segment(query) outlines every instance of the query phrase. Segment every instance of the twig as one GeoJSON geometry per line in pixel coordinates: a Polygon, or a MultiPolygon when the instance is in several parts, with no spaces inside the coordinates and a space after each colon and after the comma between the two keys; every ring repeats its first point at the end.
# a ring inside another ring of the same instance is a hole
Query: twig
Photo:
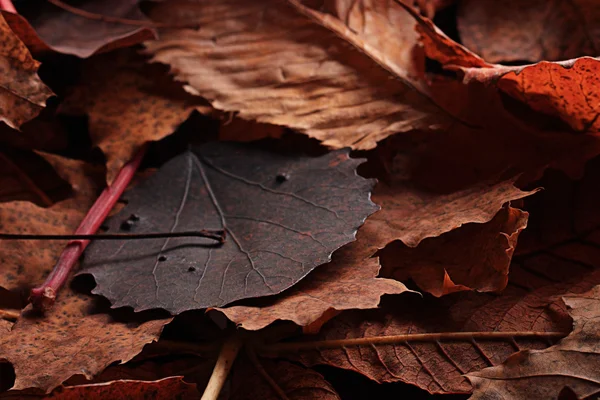
{"type": "Polygon", "coordinates": [[[0,0],[0,8],[1,10],[17,14],[17,12],[11,0],[0,0]]]}
{"type": "Polygon", "coordinates": [[[200,400],[217,400],[224,384],[235,360],[243,344],[243,343],[238,335],[234,333],[227,338],[222,347],[207,386],[200,400]]]}
{"type": "Polygon", "coordinates": [[[264,368],[257,356],[255,351],[253,347],[249,346],[247,348],[247,354],[249,358],[253,365],[259,373],[263,378],[269,385],[281,400],[290,400],[283,390],[264,368]]]}
{"type": "Polygon", "coordinates": [[[5,320],[14,322],[15,321],[19,318],[20,314],[19,312],[6,310],[1,310],[0,308],[0,318],[5,320]]]}
{"type": "Polygon", "coordinates": [[[87,19],[105,22],[144,27],[149,28],[180,28],[199,29],[198,24],[174,24],[160,23],[148,21],[123,18],[94,13],[74,7],[59,0],[46,0],[50,3],[70,13],[87,19]]]}
{"type": "Polygon", "coordinates": [[[30,234],[16,234],[0,233],[0,240],[78,240],[82,239],[87,240],[103,240],[148,239],[182,237],[200,237],[213,239],[221,243],[225,242],[225,230],[200,230],[198,231],[170,232],[145,233],[137,234],[122,234],[118,233],[114,234],[30,234]]]}
{"type": "MultiPolygon", "coordinates": [[[[92,234],[96,232],[130,182],[138,168],[145,154],[146,146],[143,146],[138,152],[119,172],[112,185],[106,187],[92,206],[74,234],[92,234]]],[[[30,300],[35,308],[42,311],[47,310],[53,305],[57,293],[64,284],[74,266],[91,240],[76,240],[69,242],[61,254],[57,263],[45,282],[39,287],[32,289],[30,296],[30,300]]]]}
{"type": "MultiPolygon", "coordinates": [[[[17,175],[19,180],[32,192],[37,196],[43,205],[47,207],[51,206],[53,202],[31,179],[23,170],[8,157],[0,152],[0,159],[17,175]]],[[[0,4],[0,5],[4,10],[4,5],[0,4]]]]}
{"type": "Polygon", "coordinates": [[[257,350],[261,353],[266,354],[277,354],[320,349],[329,349],[353,346],[400,344],[406,342],[429,342],[449,340],[470,340],[474,339],[491,340],[508,340],[515,337],[524,338],[561,338],[568,334],[564,332],[518,332],[453,332],[397,335],[393,336],[378,336],[374,337],[316,341],[295,342],[268,344],[260,346],[257,350]]]}

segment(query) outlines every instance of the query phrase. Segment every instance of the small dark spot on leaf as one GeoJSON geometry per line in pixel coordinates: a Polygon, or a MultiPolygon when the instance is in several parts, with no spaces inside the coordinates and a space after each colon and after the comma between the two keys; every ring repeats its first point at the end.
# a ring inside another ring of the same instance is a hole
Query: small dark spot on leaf
{"type": "Polygon", "coordinates": [[[158,261],[161,262],[166,261],[167,259],[167,257],[166,256],[162,256],[162,255],[158,257],[158,261]]]}
{"type": "Polygon", "coordinates": [[[289,174],[285,172],[280,172],[282,173],[278,173],[276,177],[276,182],[278,183],[282,183],[288,180],[289,180],[289,174]]]}
{"type": "Polygon", "coordinates": [[[192,272],[196,271],[196,268],[192,266],[191,265],[188,269],[188,272],[192,272]]]}

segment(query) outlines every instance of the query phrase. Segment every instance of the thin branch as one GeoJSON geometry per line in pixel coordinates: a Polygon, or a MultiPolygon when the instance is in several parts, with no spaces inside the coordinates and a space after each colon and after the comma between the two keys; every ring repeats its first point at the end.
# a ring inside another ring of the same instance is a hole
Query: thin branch
{"type": "Polygon", "coordinates": [[[129,19],[105,15],[87,11],[67,4],[60,0],[46,0],[50,3],[72,14],[88,19],[98,21],[143,27],[148,28],[180,28],[199,29],[199,24],[174,24],[160,23],[142,20],[129,19]]]}
{"type": "MultiPolygon", "coordinates": [[[[0,158],[18,177],[19,181],[25,185],[30,191],[36,195],[43,205],[47,207],[51,206],[53,202],[35,183],[23,170],[8,157],[2,153],[0,153],[0,158]]],[[[0,5],[0,6],[4,7],[4,5],[0,5]]]]}
{"type": "MultiPolygon", "coordinates": [[[[142,161],[147,147],[143,146],[138,152],[119,172],[112,185],[105,188],[90,209],[75,232],[75,234],[91,234],[95,233],[129,184],[142,161]]],[[[30,296],[30,300],[35,308],[43,311],[52,307],[57,293],[65,283],[70,273],[84,250],[91,240],[76,240],[69,242],[61,254],[57,263],[45,282],[39,287],[32,289],[30,296]]]]}
{"type": "Polygon", "coordinates": [[[567,335],[567,332],[526,332],[516,331],[514,332],[450,332],[418,334],[409,334],[390,336],[380,336],[364,338],[357,338],[334,340],[295,342],[268,344],[260,346],[257,350],[263,354],[277,354],[295,352],[319,349],[329,349],[356,346],[398,344],[409,342],[460,341],[477,339],[484,340],[510,340],[516,337],[523,338],[546,338],[550,339],[561,338],[567,335]]]}
{"type": "Polygon", "coordinates": [[[217,400],[228,375],[239,352],[243,345],[243,343],[238,334],[234,333],[228,337],[221,348],[218,358],[206,388],[200,400],[217,400]]]}
{"type": "Polygon", "coordinates": [[[283,390],[264,368],[257,356],[253,348],[249,346],[247,349],[247,354],[249,358],[253,365],[259,373],[263,378],[269,385],[281,400],[290,400],[283,390]]]}
{"type": "Polygon", "coordinates": [[[16,234],[0,233],[0,240],[78,240],[82,239],[87,240],[104,240],[147,239],[182,237],[199,237],[213,239],[221,243],[225,242],[225,230],[198,230],[200,231],[168,232],[132,234],[121,233],[111,234],[22,234],[16,234]]]}
{"type": "Polygon", "coordinates": [[[4,310],[0,309],[0,318],[5,320],[14,322],[15,321],[19,318],[20,314],[20,312],[16,311],[4,310]]]}

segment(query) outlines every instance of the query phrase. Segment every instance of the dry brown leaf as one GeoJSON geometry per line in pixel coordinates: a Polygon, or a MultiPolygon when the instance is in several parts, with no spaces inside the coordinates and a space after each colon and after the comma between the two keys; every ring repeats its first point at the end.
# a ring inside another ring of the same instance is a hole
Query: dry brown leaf
{"type": "Polygon", "coordinates": [[[25,122],[35,117],[46,104],[46,100],[53,95],[52,91],[41,81],[37,74],[39,63],[31,55],[19,38],[15,35],[2,16],[0,16],[0,85],[2,92],[0,99],[0,120],[4,122],[11,127],[17,129],[25,122]]]}
{"type": "Polygon", "coordinates": [[[459,3],[457,14],[457,23],[461,39],[465,46],[480,55],[487,61],[492,63],[505,62],[523,62],[556,61],[585,56],[597,56],[600,45],[600,32],[596,27],[600,19],[600,6],[595,0],[559,0],[555,1],[535,0],[521,0],[495,1],[467,0],[459,3]]]}
{"type": "Polygon", "coordinates": [[[130,321],[126,323],[114,321],[108,314],[94,313],[92,307],[95,301],[92,297],[76,293],[70,289],[65,289],[60,295],[51,311],[42,316],[33,313],[30,305],[26,308],[10,333],[0,338],[0,357],[9,361],[14,367],[16,379],[13,389],[39,388],[47,393],[72,376],[82,374],[89,379],[115,361],[126,362],[140,352],[144,345],[158,339],[163,327],[172,319],[162,319],[143,322],[130,321]]]}
{"type": "Polygon", "coordinates": [[[284,354],[288,359],[300,361],[307,366],[325,364],[358,372],[378,382],[406,382],[433,393],[469,393],[472,389],[464,374],[502,363],[508,356],[521,349],[543,349],[552,344],[543,338],[518,338],[509,334],[504,338],[489,339],[481,338],[472,340],[451,337],[453,332],[569,332],[571,321],[558,296],[567,293],[582,293],[600,282],[599,269],[591,270],[573,261],[562,260],[542,255],[513,262],[510,284],[501,296],[470,292],[464,292],[438,299],[409,296],[393,299],[378,310],[345,312],[324,325],[319,335],[307,339],[311,341],[446,332],[446,338],[403,342],[395,344],[377,344],[364,346],[310,350],[284,354]]]}
{"type": "Polygon", "coordinates": [[[248,330],[259,330],[278,320],[288,320],[314,331],[338,312],[344,310],[377,308],[382,294],[398,294],[407,291],[406,287],[399,282],[389,279],[377,278],[380,267],[378,259],[372,257],[377,250],[377,246],[373,246],[378,235],[369,218],[357,233],[357,240],[334,253],[332,262],[321,266],[295,286],[278,296],[261,300],[254,305],[239,305],[218,309],[239,326],[248,330]]]}
{"type": "Polygon", "coordinates": [[[475,372],[471,372],[467,376],[472,383],[474,388],[472,399],[519,399],[523,398],[548,399],[557,399],[566,387],[579,399],[590,398],[600,393],[599,375],[600,363],[600,285],[583,294],[564,296],[564,300],[574,321],[573,331],[556,345],[544,350],[532,351],[520,351],[509,358],[501,365],[475,372]]]}
{"type": "MultiPolygon", "coordinates": [[[[71,54],[85,59],[98,52],[104,52],[124,47],[128,47],[156,37],[156,33],[152,28],[116,22],[99,20],[83,17],[72,12],[46,2],[34,7],[23,7],[23,18],[13,14],[9,19],[11,26],[32,50],[40,50],[51,49],[60,53],[71,54]]],[[[66,2],[84,11],[104,16],[121,18],[143,22],[149,22],[139,8],[140,0],[106,0],[99,2],[90,0],[75,2],[66,2]]]]}
{"type": "Polygon", "coordinates": [[[469,224],[435,238],[426,239],[415,248],[411,248],[398,242],[386,247],[380,254],[382,266],[381,276],[394,278],[404,282],[411,278],[421,289],[438,297],[454,292],[466,290],[474,290],[482,292],[498,292],[504,289],[508,281],[509,267],[519,234],[527,225],[528,213],[512,207],[505,207],[490,221],[483,224],[469,224]]]}
{"type": "MultiPolygon", "coordinates": [[[[155,381],[117,380],[111,382],[65,387],[58,388],[44,399],[53,400],[94,400],[117,399],[138,399],[169,400],[175,398],[183,400],[187,400],[198,399],[200,395],[194,385],[184,382],[181,377],[169,377],[155,381]]],[[[17,398],[24,399],[29,399],[28,395],[19,394],[17,398]]],[[[32,395],[31,399],[39,399],[38,395],[32,395]]],[[[6,398],[11,398],[10,393],[6,398]]]]}
{"type": "MultiPolygon", "coordinates": [[[[40,153],[62,179],[71,184],[73,191],[73,197],[45,208],[26,201],[16,201],[0,204],[0,231],[4,233],[54,234],[71,234],[79,224],[96,198],[99,179],[102,175],[102,171],[81,161],[72,160],[54,155],[40,153]]],[[[29,241],[10,240],[2,242],[0,249],[0,286],[10,290],[30,287],[41,283],[52,268],[65,245],[65,241],[29,241]]]]}
{"type": "Polygon", "coordinates": [[[378,141],[394,133],[420,128],[431,129],[446,121],[426,97],[395,78],[368,57],[288,4],[273,0],[258,2],[201,0],[195,1],[179,0],[167,3],[156,3],[150,14],[152,19],[164,22],[191,22],[201,24],[202,30],[171,29],[161,33],[161,39],[146,43],[147,51],[153,55],[153,60],[170,65],[177,79],[188,83],[186,90],[208,99],[214,107],[221,110],[238,112],[240,118],[290,127],[323,141],[325,145],[333,147],[373,148],[378,141]]]}
{"type": "Polygon", "coordinates": [[[184,91],[168,77],[166,69],[158,65],[146,65],[144,60],[129,50],[93,57],[85,63],[84,78],[62,105],[60,111],[69,114],[86,113],[89,117],[89,126],[92,142],[103,151],[107,159],[107,179],[110,183],[124,164],[130,159],[144,143],[159,140],[172,133],[181,123],[185,121],[193,110],[210,113],[212,109],[203,99],[191,96],[184,91]]]}
{"type": "MultiPolygon", "coordinates": [[[[334,389],[318,372],[284,361],[276,361],[264,359],[260,362],[265,371],[275,382],[286,395],[289,400],[340,400],[339,396],[334,389]]],[[[245,358],[237,361],[231,380],[232,390],[230,399],[235,400],[253,400],[257,399],[272,400],[282,399],[258,372],[254,365],[245,358]]]]}

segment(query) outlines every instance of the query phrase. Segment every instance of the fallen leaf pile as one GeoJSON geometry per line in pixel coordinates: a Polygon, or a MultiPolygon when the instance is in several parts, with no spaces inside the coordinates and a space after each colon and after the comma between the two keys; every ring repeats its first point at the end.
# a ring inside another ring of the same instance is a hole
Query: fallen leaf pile
{"type": "Polygon", "coordinates": [[[0,399],[256,399],[305,400],[382,398],[595,399],[600,393],[600,64],[600,6],[585,1],[308,0],[18,1],[0,0],[0,326],[0,399]]]}

